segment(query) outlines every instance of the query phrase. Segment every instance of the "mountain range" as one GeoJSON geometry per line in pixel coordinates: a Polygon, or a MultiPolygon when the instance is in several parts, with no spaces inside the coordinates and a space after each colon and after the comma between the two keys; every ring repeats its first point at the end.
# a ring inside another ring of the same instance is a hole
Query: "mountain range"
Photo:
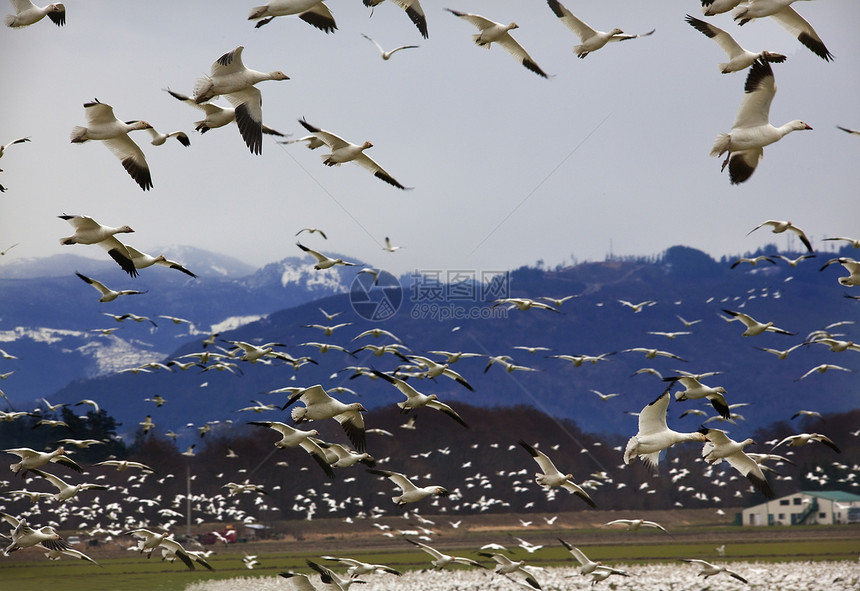
{"type": "MultiPolygon", "coordinates": [[[[166,268],[145,269],[137,280],[129,280],[110,264],[68,257],[26,262],[27,272],[10,263],[0,268],[0,347],[19,359],[0,359],[0,373],[16,371],[1,384],[13,408],[28,409],[46,396],[52,403],[94,399],[124,426],[119,430],[129,435],[148,414],[160,429],[194,434],[191,424],[285,419],[285,411],[236,414],[253,400],[282,407],[288,395],[265,393],[282,387],[320,385],[350,387],[368,409],[396,403],[403,396],[387,382],[356,375],[348,366],[368,366],[393,372],[404,360],[388,354],[377,356],[368,351],[323,353],[306,342],[328,342],[354,350],[366,344],[391,343],[392,338],[355,337],[370,328],[382,328],[399,337],[411,353],[441,359],[429,350],[466,351],[483,355],[451,364],[474,387],[474,393],[446,378],[409,382],[424,393],[433,393],[456,409],[458,402],[479,407],[530,405],[552,416],[572,420],[591,433],[631,433],[636,431],[636,413],[670,385],[642,369],[649,366],[667,378],[683,370],[694,373],[720,372],[701,380],[711,386],[724,386],[729,404],[738,404],[736,423],[716,422],[737,440],[776,420],[788,420],[798,409],[840,413],[860,406],[857,351],[834,353],[822,344],[803,344],[814,331],[825,330],[841,339],[857,341],[857,304],[836,281],[838,264],[819,271],[825,260],[810,259],[792,267],[782,262],[735,266],[689,247],[675,246],[658,257],[614,259],[555,268],[525,267],[488,278],[476,271],[435,277],[408,275],[369,292],[399,296],[399,309],[383,321],[371,321],[356,312],[358,267],[314,272],[307,259],[286,259],[250,273],[230,258],[190,249],[171,255],[200,276],[196,279],[166,268]],[[277,359],[254,363],[237,361],[237,371],[202,371],[202,367],[133,373],[120,370],[203,351],[203,340],[213,332],[220,333],[208,350],[231,349],[230,341],[277,344],[273,348],[296,358],[307,354],[315,361],[297,369],[277,359]],[[129,296],[106,304],[72,273],[77,269],[115,287],[148,290],[147,295],[129,296]],[[743,337],[740,322],[728,322],[725,310],[743,312],[793,333],[743,337]],[[559,298],[576,295],[554,309],[517,310],[493,303],[498,296],[559,298]],[[115,321],[102,314],[145,314],[158,324],[115,321]],[[599,361],[579,365],[550,355],[604,355],[599,361]],[[527,369],[510,371],[486,357],[503,355],[527,369]],[[678,356],[649,358],[631,348],[657,348],[678,356]],[[824,363],[845,367],[801,378],[811,369],[824,363]],[[783,360],[761,348],[784,349],[801,344],[783,360]],[[311,324],[332,325],[348,323],[328,336],[311,324]],[[168,401],[161,408],[144,400],[157,394],[168,401]],[[167,315],[188,319],[191,323],[174,324],[167,315]],[[636,311],[621,300],[636,304],[649,301],[636,311]],[[320,310],[340,315],[328,321],[320,310]],[[118,328],[109,335],[96,331],[102,328],[118,328]],[[619,395],[603,400],[596,392],[619,395]]],[[[696,400],[670,404],[669,425],[678,430],[693,430],[714,413],[710,405],[696,400]],[[708,413],[679,418],[689,408],[708,413]]],[[[774,255],[775,246],[761,252],[774,255]]]]}

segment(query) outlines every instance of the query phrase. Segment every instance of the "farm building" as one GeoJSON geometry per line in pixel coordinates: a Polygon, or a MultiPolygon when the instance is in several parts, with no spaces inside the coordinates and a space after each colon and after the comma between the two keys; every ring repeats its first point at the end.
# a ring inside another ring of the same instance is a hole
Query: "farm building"
{"type": "Polygon", "coordinates": [[[742,526],[834,524],[860,523],[860,495],[841,491],[800,491],[795,493],[744,509],[742,513],[742,526]]]}

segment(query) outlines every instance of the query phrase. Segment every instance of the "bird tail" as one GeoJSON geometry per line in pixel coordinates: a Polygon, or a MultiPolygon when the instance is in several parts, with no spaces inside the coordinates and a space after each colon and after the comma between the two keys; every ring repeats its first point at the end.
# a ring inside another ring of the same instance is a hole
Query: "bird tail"
{"type": "Polygon", "coordinates": [[[258,6],[252,8],[248,17],[248,20],[253,20],[262,18],[266,14],[267,6],[258,6]]]}
{"type": "Polygon", "coordinates": [[[716,157],[728,151],[730,144],[730,135],[727,133],[720,133],[717,137],[712,148],[710,155],[712,157],[716,157]]]}
{"type": "Polygon", "coordinates": [[[636,449],[638,446],[638,440],[636,436],[632,436],[629,440],[625,449],[624,456],[624,464],[630,464],[635,460],[637,456],[636,449]]]}
{"type": "Polygon", "coordinates": [[[85,135],[87,131],[85,127],[79,126],[75,126],[72,130],[70,135],[70,139],[72,143],[82,143],[86,141],[85,135]]]}

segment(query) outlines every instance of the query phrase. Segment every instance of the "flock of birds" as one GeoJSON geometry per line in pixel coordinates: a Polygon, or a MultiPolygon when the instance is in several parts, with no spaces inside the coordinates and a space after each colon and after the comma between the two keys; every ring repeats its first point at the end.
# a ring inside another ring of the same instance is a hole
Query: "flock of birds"
{"type": "MultiPolygon", "coordinates": [[[[677,432],[667,425],[667,411],[676,384],[675,401],[706,399],[725,421],[733,418],[725,389],[702,383],[715,373],[681,373],[667,378],[665,391],[639,411],[638,428],[621,451],[625,466],[640,460],[658,470],[661,452],[675,445],[700,443],[702,460],[713,467],[724,462],[766,497],[774,496],[765,472],[772,469],[765,462],[790,462],[788,458],[773,453],[778,447],[820,442],[838,453],[839,447],[823,433],[797,433],[778,442],[766,453],[745,452],[753,440],[733,441],[724,430],[707,427],[691,432],[677,432]]],[[[293,425],[278,421],[252,421],[254,425],[273,430],[281,436],[275,447],[303,449],[329,477],[338,469],[366,463],[371,474],[387,479],[400,490],[391,499],[397,507],[451,494],[446,486],[419,483],[402,472],[377,467],[368,453],[362,403],[340,401],[337,391],[317,385],[284,388],[293,425]],[[319,430],[298,428],[306,422],[336,420],[354,448],[320,439],[319,430]]],[[[749,69],[740,108],[731,130],[717,137],[710,155],[723,157],[733,185],[750,179],[763,155],[763,148],[795,130],[812,129],[804,121],[793,121],[778,127],[769,124],[769,109],[777,88],[771,63],[784,63],[786,56],[766,51],[754,53],[740,47],[725,30],[688,15],[685,22],[719,44],[730,60],[718,66],[723,74],[749,69]]],[[[169,90],[170,96],[204,111],[205,118],[193,124],[200,133],[235,122],[251,154],[261,154],[263,134],[284,135],[263,125],[261,82],[290,79],[283,71],[261,72],[247,68],[242,61],[242,45],[216,59],[209,74],[196,81],[191,97],[169,90]],[[219,95],[228,99],[232,109],[212,103],[219,95]]],[[[374,350],[375,355],[392,355],[405,364],[390,373],[367,367],[351,368],[358,374],[385,381],[405,397],[397,404],[404,412],[427,408],[440,411],[464,429],[470,426],[453,407],[413,385],[420,379],[447,378],[471,391],[470,382],[450,366],[469,353],[437,351],[418,356],[391,343],[374,350]]],[[[148,122],[118,120],[111,106],[96,99],[83,105],[86,125],[72,128],[70,142],[102,141],[144,192],[154,186],[145,155],[129,134],[146,129],[157,147],[172,137],[185,146],[191,145],[186,132],[159,133],[148,122]]],[[[14,476],[49,483],[57,492],[15,491],[18,496],[47,499],[60,506],[87,490],[107,490],[107,485],[84,482],[71,484],[50,471],[56,464],[83,474],[70,449],[99,443],[72,440],[48,452],[16,447],[2,451],[20,457],[11,467],[14,476]]],[[[59,240],[62,245],[98,245],[132,278],[148,266],[163,265],[195,278],[196,274],[166,257],[149,255],[119,241],[116,235],[135,232],[129,225],[105,226],[90,216],[59,215],[73,227],[75,233],[59,240]]],[[[791,7],[791,0],[702,0],[705,17],[731,11],[739,26],[758,18],[772,17],[825,62],[834,58],[810,24],[791,7]]],[[[302,119],[298,121],[309,135],[282,143],[305,143],[310,150],[326,147],[322,162],[329,167],[353,161],[384,182],[404,191],[408,189],[364,152],[374,145],[368,141],[357,145],[302,119]]],[[[231,349],[199,352],[185,367],[240,373],[239,363],[284,361],[298,369],[312,358],[295,358],[279,350],[280,343],[257,344],[230,340],[231,349]]],[[[9,527],[3,554],[36,547],[53,559],[64,556],[93,561],[68,543],[52,524],[33,528],[27,520],[39,514],[32,511],[26,515],[0,514],[9,527]]],[[[445,9],[480,30],[472,36],[477,47],[500,46],[529,71],[549,77],[511,34],[517,23],[498,23],[480,15],[445,9]]],[[[248,18],[260,27],[281,16],[295,16],[328,34],[338,29],[332,14],[322,0],[276,0],[252,9],[248,18]]],[[[185,548],[167,531],[130,523],[121,533],[136,538],[136,551],[211,569],[203,553],[185,548]]],[[[572,50],[581,59],[611,43],[647,37],[655,31],[629,35],[616,28],[605,33],[591,28],[557,0],[547,0],[550,11],[581,40],[572,50]]],[[[547,490],[564,489],[594,508],[594,490],[560,469],[538,445],[519,440],[518,445],[533,459],[539,470],[533,474],[537,484],[547,490]]],[[[65,5],[36,6],[27,0],[11,0],[17,14],[6,17],[7,27],[34,25],[47,16],[57,26],[65,25],[65,5]]],[[[344,577],[317,563],[308,564],[325,582],[345,590],[362,575],[380,571],[399,575],[383,565],[367,565],[353,559],[325,556],[350,568],[344,577]]],[[[501,551],[481,554],[495,563],[495,573],[540,590],[539,576],[522,561],[514,561],[501,551]]],[[[581,549],[559,540],[580,565],[579,572],[597,583],[613,575],[626,577],[630,574],[590,560],[581,549]]],[[[558,312],[566,298],[504,298],[493,303],[524,313],[558,312]]],[[[744,338],[768,333],[795,334],[736,310],[724,309],[727,319],[745,325],[744,338]]],[[[453,563],[484,567],[476,560],[444,554],[427,543],[409,540],[430,556],[437,570],[453,563]]],[[[858,351],[858,345],[825,331],[797,345],[824,344],[833,352],[858,351]]],[[[835,257],[821,267],[839,264],[849,272],[838,281],[845,287],[860,286],[860,263],[850,257],[835,257]]],[[[392,0],[403,9],[425,39],[428,35],[426,15],[418,0],[392,0]]],[[[316,271],[357,264],[327,255],[297,242],[299,249],[313,258],[316,271]]],[[[145,291],[112,289],[96,279],[77,273],[80,279],[98,291],[102,303],[145,291]]],[[[792,231],[812,255],[812,243],[798,227],[786,221],[768,220],[751,231],[768,225],[776,233],[792,231]]],[[[745,583],[743,575],[699,559],[684,559],[700,565],[704,577],[723,573],[745,583]]],[[[490,356],[485,371],[497,364],[509,372],[530,370],[507,356],[490,356]]],[[[151,475],[148,465],[111,459],[100,464],[122,471],[130,469],[151,475]]],[[[314,588],[305,574],[281,573],[299,591],[314,588]]],[[[553,356],[577,365],[605,360],[610,353],[597,356],[553,356]]],[[[666,350],[636,347],[622,351],[683,360],[666,350]]],[[[604,525],[665,528],[647,520],[615,520],[604,525]]],[[[260,492],[252,483],[230,483],[230,496],[260,492]]],[[[798,379],[830,370],[853,371],[830,363],[812,369],[798,379]]],[[[412,46],[400,46],[387,52],[371,38],[384,61],[412,46]]],[[[257,402],[242,411],[261,412],[277,409],[257,402]]],[[[638,313],[652,303],[620,302],[638,313]]],[[[10,146],[30,141],[22,137],[0,147],[0,158],[10,146]]],[[[323,354],[337,344],[309,342],[323,354]]],[[[766,258],[738,260],[735,265],[776,261],[766,258]]],[[[825,240],[849,241],[856,249],[860,240],[834,236],[825,240]]],[[[145,432],[153,428],[151,416],[139,424],[145,432]]],[[[320,325],[329,338],[338,326],[320,325]]],[[[363,0],[371,9],[383,0],[363,0]]],[[[182,366],[183,361],[173,360],[163,367],[182,366]]],[[[3,412],[4,422],[21,418],[3,412]]],[[[689,331],[664,333],[673,339],[689,331]]],[[[784,358],[788,352],[763,349],[784,358]]],[[[385,250],[397,251],[387,238],[385,250]]],[[[806,257],[787,262],[795,266],[806,257]]]]}

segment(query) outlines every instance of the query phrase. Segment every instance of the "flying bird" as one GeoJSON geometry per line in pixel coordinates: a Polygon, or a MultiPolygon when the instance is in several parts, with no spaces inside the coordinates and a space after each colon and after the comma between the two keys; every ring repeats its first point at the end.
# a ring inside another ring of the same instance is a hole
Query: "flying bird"
{"type": "Polygon", "coordinates": [[[401,489],[401,494],[398,496],[393,496],[392,501],[399,505],[420,501],[430,496],[441,496],[446,497],[450,494],[448,490],[443,487],[436,485],[430,485],[423,487],[418,487],[407,477],[404,474],[392,471],[370,468],[366,472],[389,478],[395,485],[401,489]]]}
{"type": "Polygon", "coordinates": [[[805,445],[812,442],[819,442],[829,447],[837,453],[841,453],[841,451],[837,445],[828,437],[822,434],[816,433],[799,433],[801,434],[790,435],[781,440],[771,448],[771,452],[781,445],[786,444],[792,447],[797,447],[805,445]]]}
{"type": "Polygon", "coordinates": [[[775,494],[768,483],[759,464],[743,451],[744,447],[755,443],[754,439],[748,438],[738,443],[728,437],[724,430],[704,428],[699,430],[706,438],[702,451],[702,456],[705,462],[712,465],[716,465],[723,461],[725,461],[749,480],[754,487],[768,498],[775,498],[775,494]]]}
{"type": "Polygon", "coordinates": [[[788,335],[794,335],[796,334],[774,326],[773,320],[765,323],[761,323],[750,316],[740,312],[723,309],[726,314],[742,322],[747,327],[741,336],[756,336],[767,332],[771,332],[788,335]]]}
{"type": "Polygon", "coordinates": [[[590,53],[598,50],[610,42],[618,42],[651,35],[656,31],[652,30],[642,34],[626,34],[619,28],[614,28],[607,32],[597,31],[579,19],[557,0],[547,0],[548,5],[558,19],[580,38],[581,44],[573,47],[573,52],[582,60],[590,53]]]}
{"type": "Polygon", "coordinates": [[[671,385],[660,396],[641,410],[638,417],[639,428],[637,434],[629,439],[624,452],[624,464],[631,464],[637,457],[641,459],[651,468],[657,468],[660,451],[681,442],[690,441],[705,442],[705,436],[699,432],[684,433],[675,431],[668,428],[666,418],[669,402],[671,385]]]}
{"type": "MultiPolygon", "coordinates": [[[[194,122],[195,130],[203,134],[210,130],[225,126],[232,122],[236,121],[236,110],[232,107],[223,107],[211,102],[197,103],[194,98],[173,91],[169,89],[164,89],[173,97],[191,106],[201,110],[205,113],[204,119],[194,122]]],[[[281,137],[286,135],[263,124],[261,133],[281,137]]]]}
{"type": "Polygon", "coordinates": [[[300,19],[320,30],[330,34],[337,29],[337,25],[327,5],[321,0],[272,0],[265,5],[252,8],[247,20],[258,20],[255,29],[271,22],[275,17],[296,15],[300,19]]]}
{"type": "MultiPolygon", "coordinates": [[[[406,11],[407,15],[416,26],[424,39],[428,38],[428,32],[426,18],[425,14],[418,0],[391,0],[396,4],[406,11]]],[[[368,7],[372,8],[384,2],[384,0],[363,0],[363,4],[368,7]]]]}
{"type": "Polygon", "coordinates": [[[126,273],[133,277],[138,275],[129,252],[125,247],[114,238],[115,234],[122,233],[133,233],[133,229],[127,225],[117,227],[105,226],[97,222],[93,218],[86,216],[64,214],[58,217],[70,223],[75,230],[74,235],[60,239],[61,245],[86,244],[97,244],[105,249],[110,257],[115,260],[126,273]]]}
{"type": "Polygon", "coordinates": [[[847,276],[839,277],[838,280],[839,284],[847,287],[854,286],[860,286],[860,261],[857,261],[849,257],[837,257],[829,260],[821,267],[820,272],[832,264],[837,263],[841,264],[850,274],[847,276]]]}
{"type": "Polygon", "coordinates": [[[658,529],[666,533],[670,533],[663,526],[656,522],[642,519],[616,519],[603,524],[602,527],[617,525],[624,525],[628,531],[636,531],[643,527],[650,527],[658,529]]]}
{"type": "Polygon", "coordinates": [[[723,572],[740,581],[746,584],[749,584],[747,580],[736,572],[731,570],[724,566],[718,566],[700,559],[679,559],[682,561],[700,565],[703,568],[696,574],[704,577],[706,579],[709,577],[723,572]]]}
{"type": "Polygon", "coordinates": [[[507,24],[498,23],[476,14],[465,13],[445,8],[451,13],[471,23],[481,31],[473,36],[474,42],[480,47],[490,48],[494,42],[503,48],[527,69],[544,78],[549,77],[529,55],[521,45],[510,35],[510,31],[520,27],[514,22],[507,24]]]}
{"type": "MultiPolygon", "coordinates": [[[[16,13],[15,15],[7,15],[5,19],[5,23],[8,27],[15,28],[24,27],[37,23],[46,16],[57,26],[64,26],[66,18],[66,9],[63,3],[52,3],[42,7],[36,6],[29,0],[10,0],[16,13]]],[[[0,150],[0,155],[2,155],[2,150],[0,150]]]]}
{"type": "Polygon", "coordinates": [[[560,487],[565,489],[569,492],[576,495],[592,507],[596,506],[589,494],[581,487],[573,481],[573,475],[569,473],[564,474],[559,471],[548,456],[523,440],[521,440],[517,443],[529,453],[540,468],[542,472],[535,474],[535,480],[538,484],[547,488],[560,487]]]}
{"type": "Polygon", "coordinates": [[[282,409],[286,409],[298,401],[304,402],[305,406],[292,408],[291,415],[295,423],[333,418],[339,422],[347,436],[359,452],[364,452],[366,448],[365,431],[365,425],[361,413],[366,411],[363,405],[357,402],[348,404],[344,404],[328,395],[321,385],[314,385],[292,395],[282,409]]]}
{"type": "Polygon", "coordinates": [[[298,242],[297,241],[297,246],[302,250],[315,258],[317,262],[314,266],[314,270],[323,270],[328,269],[336,265],[351,266],[356,266],[356,263],[348,262],[340,258],[331,258],[319,252],[309,248],[298,242]]]}
{"type": "Polygon", "coordinates": [[[772,233],[782,233],[786,231],[790,231],[797,235],[809,252],[813,252],[812,246],[804,231],[794,225],[789,221],[768,220],[763,222],[751,230],[747,235],[764,226],[772,226],[772,233]]]}
{"type": "Polygon", "coordinates": [[[94,99],[94,101],[83,104],[87,120],[87,127],[75,126],[70,135],[71,143],[83,143],[90,140],[103,141],[113,154],[120,159],[123,167],[139,186],[145,191],[153,187],[150,170],[143,153],[139,147],[128,135],[130,131],[148,129],[152,126],[145,121],[134,121],[124,122],[117,119],[111,106],[94,99]]]}
{"type": "Polygon", "coordinates": [[[790,6],[795,0],[748,0],[743,4],[736,8],[732,15],[734,20],[741,26],[757,18],[761,18],[770,16],[793,35],[797,36],[798,41],[824,60],[829,61],[834,58],[810,24],[790,6]]]}
{"type": "Polygon", "coordinates": [[[787,59],[785,55],[763,51],[756,53],[745,49],[739,45],[729,33],[711,24],[686,14],[685,21],[697,30],[713,40],[722,48],[729,58],[729,62],[717,64],[722,74],[739,71],[748,68],[758,59],[763,59],[772,63],[782,63],[787,59]]]}
{"type": "Polygon", "coordinates": [[[7,143],[0,146],[0,157],[2,157],[7,149],[11,146],[17,144],[29,142],[31,141],[29,137],[23,137],[11,141],[7,143]]]}
{"type": "MultiPolygon", "coordinates": [[[[373,146],[372,142],[366,141],[360,145],[351,143],[333,133],[327,131],[310,124],[304,119],[300,119],[299,123],[311,134],[308,145],[308,149],[315,149],[324,145],[330,149],[330,153],[322,155],[323,163],[327,166],[337,166],[346,162],[353,162],[371,172],[374,176],[387,183],[402,190],[410,189],[400,183],[364,152],[373,146]]],[[[289,143],[302,140],[291,140],[283,143],[289,143]]]]}
{"type": "Polygon", "coordinates": [[[776,85],[772,69],[768,61],[760,58],[753,63],[746,80],[743,97],[734,123],[730,132],[718,134],[710,154],[714,158],[726,154],[721,170],[728,166],[731,184],[739,184],[749,179],[763,156],[763,148],[781,139],[790,132],[798,130],[809,130],[813,128],[800,120],[794,120],[776,128],[769,121],[769,113],[772,100],[776,92],[776,85]]]}
{"type": "Polygon", "coordinates": [[[268,80],[286,80],[290,78],[281,71],[264,72],[248,69],[242,61],[243,46],[238,46],[233,50],[224,54],[212,64],[210,75],[197,80],[194,89],[194,99],[198,104],[207,102],[216,96],[224,95],[235,109],[235,119],[242,137],[251,152],[258,155],[262,153],[262,95],[255,85],[260,82],[268,80]]]}
{"type": "Polygon", "coordinates": [[[76,275],[81,279],[93,287],[102,294],[98,301],[101,302],[109,302],[114,300],[123,295],[139,295],[147,293],[146,291],[128,290],[114,290],[109,288],[102,283],[94,279],[88,277],[76,271],[76,275]]]}
{"type": "Polygon", "coordinates": [[[401,50],[412,48],[417,48],[420,46],[412,45],[405,45],[399,46],[389,51],[384,50],[380,44],[372,38],[367,35],[362,33],[362,36],[374,44],[380,53],[382,60],[386,61],[390,59],[393,54],[401,50]]]}
{"type": "Polygon", "coordinates": [[[461,564],[469,566],[474,566],[480,568],[487,568],[480,563],[470,558],[457,556],[446,554],[428,545],[409,538],[403,538],[408,542],[413,544],[431,556],[431,560],[434,570],[440,570],[451,564],[461,564]]]}

